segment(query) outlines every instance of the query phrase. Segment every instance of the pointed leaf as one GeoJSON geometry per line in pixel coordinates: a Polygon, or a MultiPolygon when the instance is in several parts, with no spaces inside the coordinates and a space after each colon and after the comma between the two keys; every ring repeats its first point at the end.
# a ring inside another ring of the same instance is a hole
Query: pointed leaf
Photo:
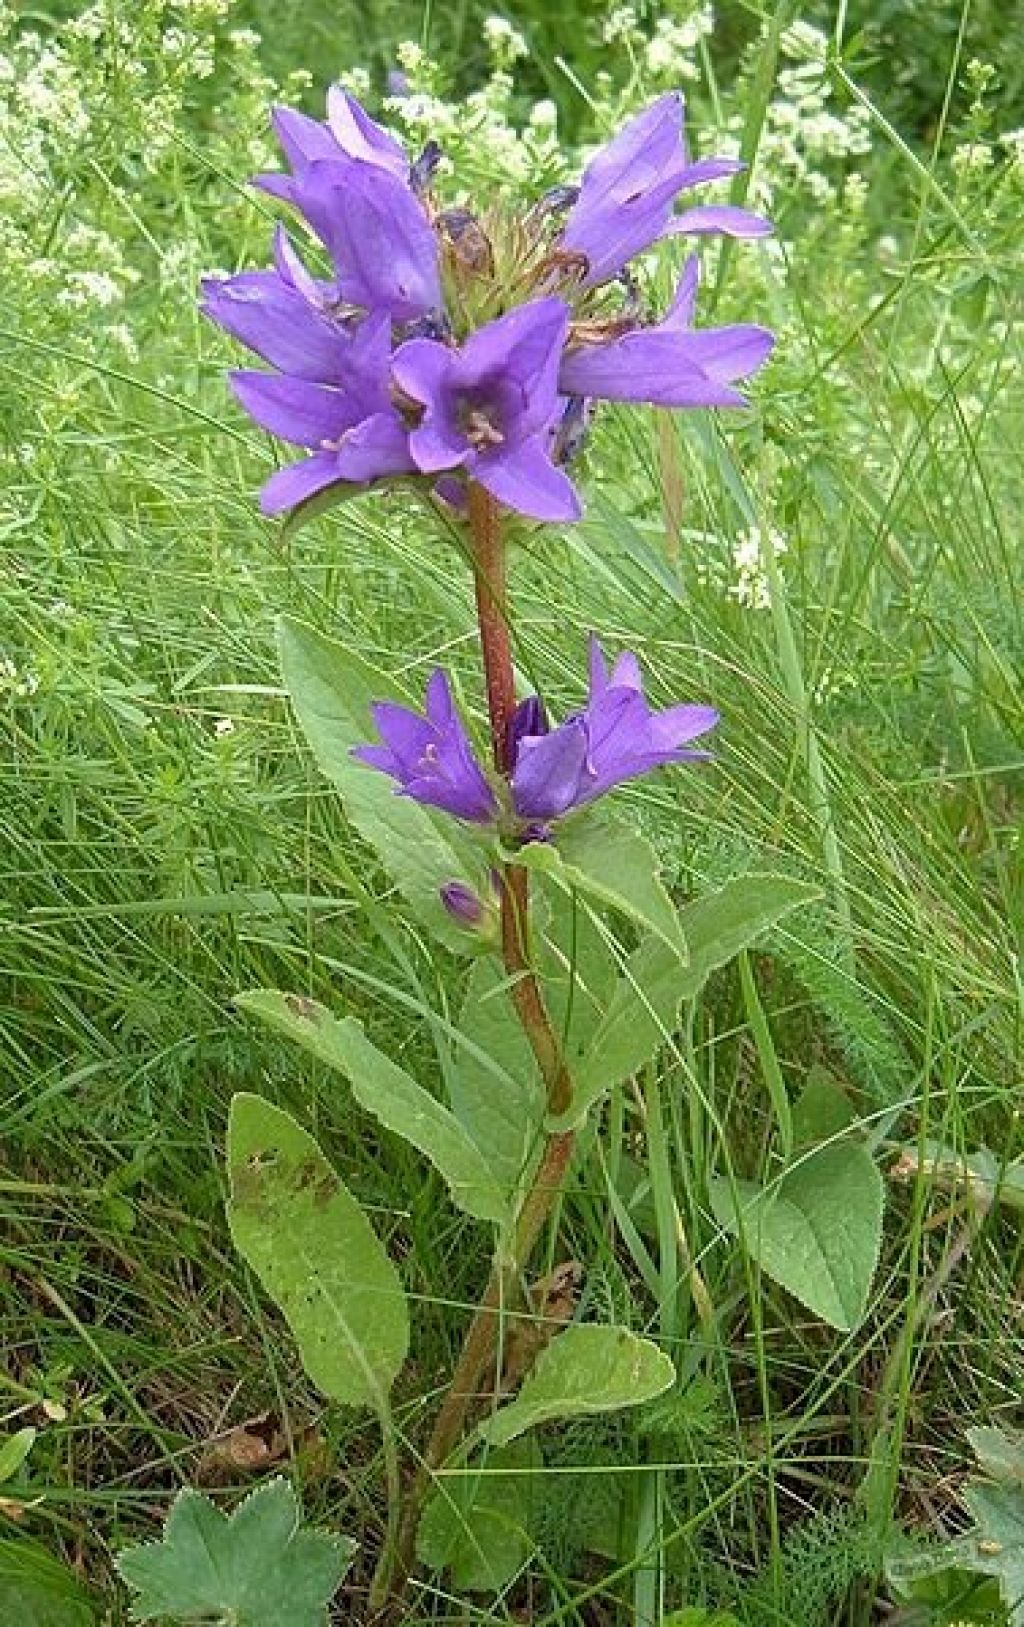
{"type": "Polygon", "coordinates": [[[255,1095],[239,1094],[232,1101],[228,1128],[229,1224],[234,1243],[284,1314],[296,1340],[306,1372],[323,1393],[340,1402],[378,1407],[406,1357],[409,1339],[408,1309],[398,1275],[360,1207],[323,1156],[316,1142],[288,1114],[255,1095]]]}
{"type": "Polygon", "coordinates": [[[549,1343],[512,1402],[498,1410],[482,1427],[482,1437],[495,1446],[503,1446],[528,1429],[552,1420],[604,1413],[640,1404],[662,1393],[675,1380],[673,1361],[655,1344],[623,1327],[576,1323],[549,1343]]]}
{"type": "Polygon", "coordinates": [[[791,910],[820,896],[820,889],[788,877],[769,875],[745,875],[682,908],[678,916],[689,950],[689,963],[682,967],[673,951],[659,938],[647,937],[631,956],[609,1006],[575,1072],[576,1094],[572,1109],[555,1123],[560,1128],[576,1123],[608,1090],[643,1067],[674,1031],[682,1001],[697,997],[710,975],[752,944],[791,910]]]}
{"type": "Polygon", "coordinates": [[[867,1149],[857,1142],[840,1142],[820,1147],[792,1166],[773,1187],[763,1191],[747,1181],[736,1183],[735,1191],[724,1178],[713,1181],[708,1195],[718,1224],[740,1241],[768,1275],[824,1321],[843,1332],[853,1330],[863,1318],[880,1251],[884,1197],[882,1179],[867,1149]]]}
{"type": "Polygon", "coordinates": [[[288,1482],[279,1478],[251,1493],[228,1518],[203,1495],[187,1489],[178,1494],[167,1517],[162,1540],[127,1549],[117,1558],[117,1567],[126,1582],[138,1595],[132,1610],[133,1620],[230,1621],[234,1627],[327,1627],[327,1606],[350,1564],[356,1544],[349,1539],[301,1527],[298,1503],[288,1482]]]}
{"type": "Polygon", "coordinates": [[[311,999],[274,990],[256,990],[236,996],[236,1005],[254,1014],[348,1077],[357,1102],[390,1130],[402,1136],[430,1159],[446,1182],[457,1205],[479,1219],[503,1223],[509,1216],[501,1187],[473,1140],[451,1112],[368,1040],[360,1023],[353,1018],[337,1019],[326,1008],[311,999]]]}
{"type": "Polygon", "coordinates": [[[397,796],[392,781],[351,758],[351,747],[374,739],[370,706],[376,700],[396,700],[410,705],[410,698],[362,658],[303,623],[282,616],[277,626],[282,671],[297,717],[320,768],[340,792],[347,817],[367,842],[375,848],[382,865],[425,926],[442,942],[462,953],[474,953],[480,948],[480,938],[456,924],[439,899],[441,887],[456,878],[486,893],[486,865],[480,845],[449,816],[436,816],[410,798],[397,796]]]}
{"type": "Polygon", "coordinates": [[[37,1430],[31,1426],[27,1426],[4,1438],[0,1438],[0,1484],[14,1477],[29,1455],[37,1435],[37,1430]]]}
{"type": "Polygon", "coordinates": [[[417,1535],[417,1553],[422,1562],[435,1571],[448,1570],[454,1587],[462,1591],[499,1591],[522,1569],[532,1550],[531,1517],[539,1489],[540,1453],[534,1441],[518,1441],[503,1450],[490,1452],[478,1467],[443,1476],[425,1509],[417,1535]]]}
{"type": "Polygon", "coordinates": [[[86,1627],[95,1627],[98,1617],[98,1606],[71,1569],[41,1545],[24,1536],[11,1539],[0,1539],[0,1621],[13,1627],[86,1627]]]}
{"type": "Polygon", "coordinates": [[[558,835],[557,842],[533,842],[509,855],[512,861],[549,876],[566,889],[576,889],[587,896],[626,914],[655,936],[684,964],[689,956],[678,913],[660,879],[656,854],[648,841],[634,828],[595,816],[584,815],[568,824],[558,835]]]}

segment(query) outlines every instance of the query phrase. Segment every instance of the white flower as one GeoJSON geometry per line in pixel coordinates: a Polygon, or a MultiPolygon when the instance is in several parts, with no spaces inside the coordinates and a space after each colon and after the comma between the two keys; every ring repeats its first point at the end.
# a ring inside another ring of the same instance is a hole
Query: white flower
{"type": "Polygon", "coordinates": [[[235,732],[235,722],[229,717],[221,717],[216,720],[214,724],[214,733],[217,738],[225,738],[231,735],[235,732]]]}
{"type": "MultiPolygon", "coordinates": [[[[728,590],[729,594],[745,607],[758,610],[769,608],[771,602],[768,581],[763,569],[762,534],[759,528],[753,527],[735,538],[731,551],[732,565],[737,577],[728,590]]],[[[787,553],[787,543],[780,533],[770,529],[766,540],[777,558],[787,553]]]]}
{"type": "Polygon", "coordinates": [[[956,174],[961,177],[973,174],[979,174],[991,167],[994,161],[993,150],[989,144],[982,142],[970,142],[962,144],[955,149],[951,158],[951,166],[956,174]]]}

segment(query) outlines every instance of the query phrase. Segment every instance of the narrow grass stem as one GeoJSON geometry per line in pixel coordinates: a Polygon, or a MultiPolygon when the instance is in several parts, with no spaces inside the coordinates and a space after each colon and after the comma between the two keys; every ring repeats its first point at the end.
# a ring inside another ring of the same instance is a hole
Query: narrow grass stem
{"type": "Polygon", "coordinates": [[[787,692],[798,721],[800,745],[809,784],[811,809],[818,829],[824,863],[831,885],[833,902],[841,927],[841,947],[847,971],[855,973],[854,932],[844,866],[831,804],[825,768],[811,714],[811,705],[770,528],[766,524],[759,527],[761,559],[767,585],[779,659],[787,692]]]}

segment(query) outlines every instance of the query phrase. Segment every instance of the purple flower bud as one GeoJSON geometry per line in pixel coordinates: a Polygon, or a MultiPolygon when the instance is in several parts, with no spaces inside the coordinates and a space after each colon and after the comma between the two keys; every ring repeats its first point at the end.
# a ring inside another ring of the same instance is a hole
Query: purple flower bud
{"type": "Polygon", "coordinates": [[[426,144],[419,156],[412,164],[409,174],[409,183],[414,193],[421,196],[427,191],[443,156],[442,148],[436,141],[430,140],[426,144]]]}
{"type": "Polygon", "coordinates": [[[474,889],[464,882],[457,880],[450,880],[439,889],[442,903],[447,912],[462,924],[471,927],[477,927],[481,922],[485,912],[483,904],[474,889]]]}

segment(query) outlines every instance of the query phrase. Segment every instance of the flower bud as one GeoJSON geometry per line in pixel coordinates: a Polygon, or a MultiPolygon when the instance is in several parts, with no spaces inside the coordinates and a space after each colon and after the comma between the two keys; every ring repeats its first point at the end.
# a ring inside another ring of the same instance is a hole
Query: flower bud
{"type": "Polygon", "coordinates": [[[467,884],[458,880],[451,880],[439,888],[441,901],[447,912],[461,924],[470,928],[479,928],[483,922],[486,912],[485,907],[475,890],[467,884]]]}

